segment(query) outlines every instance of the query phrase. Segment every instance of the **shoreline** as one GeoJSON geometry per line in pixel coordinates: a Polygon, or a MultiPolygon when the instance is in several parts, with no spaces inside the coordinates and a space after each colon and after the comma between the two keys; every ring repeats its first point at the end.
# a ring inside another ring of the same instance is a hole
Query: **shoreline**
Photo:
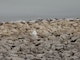
{"type": "Polygon", "coordinates": [[[25,18],[27,19],[23,19],[19,18],[21,19],[9,19],[8,21],[8,18],[6,22],[6,19],[2,19],[0,22],[2,23],[7,22],[17,22],[20,21],[18,22],[23,21],[32,21],[36,20],[34,21],[41,20],[80,20],[80,18],[37,18],[29,19],[25,18]]]}
{"type": "MultiPolygon", "coordinates": [[[[70,19],[48,19],[46,20],[42,19],[38,19],[38,20],[24,21],[23,20],[17,21],[1,22],[0,25],[0,30],[4,31],[5,29],[6,31],[5,33],[7,34],[8,33],[13,29],[14,34],[15,33],[18,32],[19,34],[19,29],[25,30],[24,31],[27,29],[28,31],[29,29],[32,30],[30,29],[37,30],[38,29],[39,31],[39,27],[41,31],[41,28],[46,29],[47,28],[48,30],[48,28],[52,30],[57,29],[55,30],[65,29],[63,30],[67,30],[71,27],[69,26],[70,24],[72,28],[73,26],[73,30],[76,30],[75,27],[80,27],[77,25],[79,25],[80,19],[74,19],[76,20],[70,19]],[[7,28],[9,31],[6,30],[7,28]],[[58,24],[58,25],[57,26],[57,24],[58,24]],[[64,25],[63,26],[63,24],[64,24],[64,25]],[[68,24],[69,24],[69,25],[68,26],[68,24]],[[56,26],[56,27],[55,28],[55,26],[56,26]],[[16,28],[15,29],[15,27],[16,27],[16,28]],[[32,27],[32,28],[31,29],[31,27],[32,27]],[[63,27],[65,28],[62,28],[63,27]],[[9,30],[9,29],[10,29],[11,30],[9,30]],[[23,29],[23,28],[24,28],[24,29],[23,29]]],[[[3,35],[3,32],[0,32],[0,35],[2,33],[3,35]]],[[[78,29],[79,28],[77,28],[77,29],[78,29]]],[[[21,32],[22,32],[22,31],[21,30],[21,32]]]]}

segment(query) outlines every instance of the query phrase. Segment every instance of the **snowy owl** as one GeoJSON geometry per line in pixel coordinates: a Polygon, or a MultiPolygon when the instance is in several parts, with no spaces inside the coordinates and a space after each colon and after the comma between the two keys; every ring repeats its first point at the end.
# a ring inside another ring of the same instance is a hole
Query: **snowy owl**
{"type": "Polygon", "coordinates": [[[36,31],[32,31],[32,36],[37,37],[37,32],[36,31]]]}

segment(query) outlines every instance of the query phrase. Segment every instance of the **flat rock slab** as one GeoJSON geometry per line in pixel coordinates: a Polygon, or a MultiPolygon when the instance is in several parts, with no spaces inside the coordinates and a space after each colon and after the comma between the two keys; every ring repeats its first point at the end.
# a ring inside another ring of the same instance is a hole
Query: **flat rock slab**
{"type": "Polygon", "coordinates": [[[13,22],[8,22],[0,23],[0,60],[80,60],[80,20],[40,20],[36,21],[29,21],[25,22],[27,21],[13,22]]]}

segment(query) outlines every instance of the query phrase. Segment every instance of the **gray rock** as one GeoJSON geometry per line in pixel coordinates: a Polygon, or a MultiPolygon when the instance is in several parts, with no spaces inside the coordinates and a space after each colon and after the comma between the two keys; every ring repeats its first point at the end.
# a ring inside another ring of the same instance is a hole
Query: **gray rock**
{"type": "Polygon", "coordinates": [[[27,21],[29,22],[24,21],[8,22],[4,23],[0,23],[0,60],[80,60],[80,22],[79,20],[69,19],[65,20],[67,19],[59,19],[61,20],[57,19],[57,20],[52,19],[46,20],[42,19],[39,21],[27,21]]]}

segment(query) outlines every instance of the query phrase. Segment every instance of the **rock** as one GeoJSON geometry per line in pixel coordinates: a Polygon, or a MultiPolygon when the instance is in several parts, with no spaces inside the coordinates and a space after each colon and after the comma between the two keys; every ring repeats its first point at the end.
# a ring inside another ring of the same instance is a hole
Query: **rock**
{"type": "Polygon", "coordinates": [[[15,57],[13,57],[12,60],[25,60],[23,58],[15,57]]]}
{"type": "Polygon", "coordinates": [[[22,21],[6,22],[0,23],[0,60],[80,60],[80,22],[78,18],[78,20],[70,19],[50,19],[46,20],[42,19],[40,19],[36,21],[22,21]]]}
{"type": "Polygon", "coordinates": [[[40,31],[38,33],[39,36],[44,37],[48,37],[50,34],[48,31],[44,30],[40,31]]]}
{"type": "Polygon", "coordinates": [[[45,54],[37,54],[37,57],[41,57],[45,54]]]}

